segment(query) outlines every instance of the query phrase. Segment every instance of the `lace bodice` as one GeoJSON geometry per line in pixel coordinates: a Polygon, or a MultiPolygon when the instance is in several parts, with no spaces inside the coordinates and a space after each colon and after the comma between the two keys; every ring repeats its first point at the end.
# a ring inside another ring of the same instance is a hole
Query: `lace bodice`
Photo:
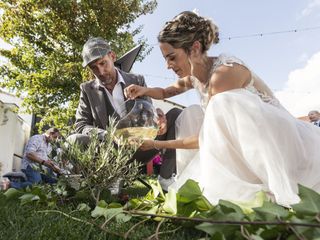
{"type": "MultiPolygon", "coordinates": [[[[258,81],[262,82],[262,80],[253,72],[249,69],[243,61],[237,58],[232,56],[228,56],[224,54],[222,54],[218,56],[214,62],[212,67],[211,74],[220,66],[222,65],[230,67],[233,67],[233,64],[236,63],[246,67],[251,73],[251,79],[248,85],[243,88],[257,95],[261,98],[261,100],[272,105],[276,106],[280,106],[280,104],[278,100],[273,96],[272,95],[267,93],[267,89],[263,90],[264,89],[257,89],[254,84],[257,80],[258,81]]],[[[195,77],[191,77],[191,79],[193,86],[198,92],[200,94],[201,104],[202,107],[205,108],[209,101],[208,86],[208,84],[204,85],[195,77]]]]}

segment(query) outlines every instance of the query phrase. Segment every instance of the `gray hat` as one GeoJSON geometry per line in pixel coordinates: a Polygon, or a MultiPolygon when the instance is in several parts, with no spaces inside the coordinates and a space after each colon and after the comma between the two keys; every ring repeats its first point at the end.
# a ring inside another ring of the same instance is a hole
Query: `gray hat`
{"type": "Polygon", "coordinates": [[[99,37],[94,37],[96,38],[90,37],[92,38],[89,38],[85,44],[84,44],[82,52],[83,61],[82,66],[85,67],[90,63],[98,59],[103,57],[111,51],[111,47],[110,46],[103,38],[99,37]]]}

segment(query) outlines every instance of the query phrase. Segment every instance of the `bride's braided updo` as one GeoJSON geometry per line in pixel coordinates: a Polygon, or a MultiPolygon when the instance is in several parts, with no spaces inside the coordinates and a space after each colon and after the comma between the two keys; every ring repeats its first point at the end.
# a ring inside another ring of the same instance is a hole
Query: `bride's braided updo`
{"type": "Polygon", "coordinates": [[[200,16],[193,12],[185,11],[173,18],[173,20],[167,22],[163,28],[160,32],[158,36],[158,41],[164,43],[168,43],[175,48],[182,48],[188,52],[192,45],[195,41],[199,41],[202,45],[202,53],[208,50],[212,44],[215,44],[219,42],[219,31],[217,26],[209,19],[200,16]]]}

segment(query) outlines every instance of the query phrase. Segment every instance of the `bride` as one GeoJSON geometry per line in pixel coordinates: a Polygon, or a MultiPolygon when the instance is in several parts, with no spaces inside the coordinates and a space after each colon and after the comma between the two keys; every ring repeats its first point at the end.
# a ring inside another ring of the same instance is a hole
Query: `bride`
{"type": "Polygon", "coordinates": [[[184,149],[199,148],[199,153],[182,172],[173,187],[178,189],[189,178],[198,181],[203,193],[211,203],[216,204],[221,199],[236,201],[248,201],[253,199],[258,191],[264,191],[270,194],[277,203],[286,206],[300,202],[298,191],[298,183],[320,192],[320,152],[317,147],[320,140],[320,129],[310,124],[296,119],[285,109],[280,104],[266,84],[240,60],[234,57],[222,55],[215,57],[208,57],[207,52],[212,44],[218,43],[218,27],[210,20],[191,12],[183,12],[165,24],[158,37],[161,50],[169,68],[171,68],[179,75],[180,68],[174,63],[190,62],[191,66],[191,76],[182,78],[172,85],[164,89],[160,88],[149,88],[133,85],[126,88],[124,93],[130,98],[135,98],[142,95],[147,95],[153,98],[160,99],[167,98],[184,92],[192,88],[198,89],[201,99],[201,104],[205,111],[202,127],[199,135],[171,141],[145,141],[141,149],[158,148],[180,148],[184,149]]]}

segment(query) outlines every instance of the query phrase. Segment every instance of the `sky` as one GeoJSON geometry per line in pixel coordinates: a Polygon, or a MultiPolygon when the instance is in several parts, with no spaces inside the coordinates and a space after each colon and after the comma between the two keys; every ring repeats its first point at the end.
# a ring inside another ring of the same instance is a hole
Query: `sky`
{"type": "MultiPolygon", "coordinates": [[[[144,36],[153,48],[150,54],[141,62],[136,62],[131,72],[143,74],[148,85],[152,87],[165,87],[177,80],[175,74],[167,68],[164,60],[157,44],[157,36],[164,23],[183,11],[196,9],[200,15],[211,18],[220,28],[220,43],[212,47],[208,54],[214,56],[224,53],[235,56],[243,60],[249,67],[253,71],[262,78],[273,91],[282,104],[296,117],[307,115],[310,110],[320,110],[320,0],[271,0],[267,1],[249,0],[228,0],[224,1],[208,0],[158,0],[158,5],[153,14],[149,14],[139,18],[134,22],[133,26],[143,25],[143,30],[136,38],[144,36]],[[233,38],[237,36],[246,36],[255,34],[263,34],[261,36],[233,38]],[[274,34],[267,33],[284,32],[288,33],[274,34]],[[297,29],[297,32],[286,32],[297,29]],[[301,30],[315,28],[308,31],[301,30]]],[[[199,98],[195,91],[189,91],[168,100],[187,106],[199,103],[199,98]]],[[[0,38],[0,47],[9,47],[3,43],[0,38]]],[[[5,61],[1,57],[0,62],[5,61]]]]}
{"type": "MultiPolygon", "coordinates": [[[[134,26],[144,25],[142,32],[138,37],[145,36],[148,40],[148,44],[153,46],[152,52],[141,62],[136,62],[132,71],[144,75],[148,86],[155,87],[166,87],[177,79],[175,74],[167,68],[164,60],[157,44],[157,36],[164,23],[183,11],[196,9],[198,14],[210,18],[220,27],[220,43],[210,49],[208,55],[215,56],[224,53],[235,56],[243,60],[249,67],[253,71],[262,78],[273,91],[282,104],[296,117],[307,115],[310,110],[320,110],[320,0],[271,0],[267,1],[247,0],[229,0],[225,1],[207,0],[159,0],[158,5],[154,13],[141,17],[135,21],[134,26]],[[246,36],[255,34],[261,34],[263,36],[232,38],[238,36],[246,36]],[[268,34],[283,31],[288,33],[268,34]],[[287,32],[292,30],[297,30],[297,32],[287,32]]],[[[196,92],[191,91],[169,99],[186,106],[200,102],[196,92]]]]}

